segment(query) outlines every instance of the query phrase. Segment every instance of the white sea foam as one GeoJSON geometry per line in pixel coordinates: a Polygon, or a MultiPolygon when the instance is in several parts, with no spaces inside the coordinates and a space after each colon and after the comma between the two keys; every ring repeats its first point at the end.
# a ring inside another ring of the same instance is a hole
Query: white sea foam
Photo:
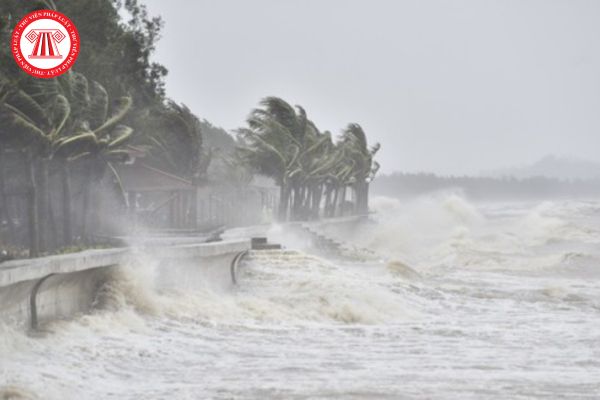
{"type": "Polygon", "coordinates": [[[474,204],[457,193],[426,197],[407,203],[385,198],[372,199],[379,223],[367,226],[357,233],[339,232],[339,237],[378,252],[386,261],[355,262],[327,260],[294,250],[254,252],[241,264],[237,287],[229,291],[208,282],[195,290],[161,290],[159,267],[141,255],[139,262],[117,270],[98,296],[98,309],[90,315],[48,326],[46,334],[32,337],[6,327],[0,328],[0,398],[33,399],[146,399],[239,398],[262,399],[314,398],[412,398],[417,399],[594,398],[600,390],[596,372],[600,369],[600,357],[596,344],[600,342],[600,203],[567,201],[536,204],[474,204]]]}

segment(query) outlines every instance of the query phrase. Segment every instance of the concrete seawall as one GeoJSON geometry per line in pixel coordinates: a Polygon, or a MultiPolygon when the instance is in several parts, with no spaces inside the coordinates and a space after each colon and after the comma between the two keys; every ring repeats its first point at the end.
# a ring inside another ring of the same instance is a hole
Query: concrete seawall
{"type": "Polygon", "coordinates": [[[186,289],[193,289],[207,280],[214,284],[224,287],[232,285],[231,262],[237,254],[250,248],[250,240],[230,240],[221,242],[162,246],[157,245],[128,248],[99,250],[90,250],[78,253],[7,262],[0,264],[0,322],[18,326],[36,328],[40,325],[52,320],[66,318],[89,311],[93,307],[99,289],[114,276],[115,270],[134,262],[151,262],[157,264],[156,286],[161,289],[177,288],[186,289]]]}

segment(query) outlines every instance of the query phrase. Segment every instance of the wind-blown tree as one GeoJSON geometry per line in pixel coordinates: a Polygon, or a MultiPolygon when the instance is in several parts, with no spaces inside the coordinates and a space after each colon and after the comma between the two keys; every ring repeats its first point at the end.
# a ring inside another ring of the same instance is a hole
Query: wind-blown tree
{"type": "Polygon", "coordinates": [[[120,179],[114,164],[126,161],[129,156],[125,147],[132,138],[133,129],[120,123],[128,113],[132,105],[132,97],[120,97],[111,108],[108,94],[102,85],[94,81],[90,84],[85,76],[81,74],[72,74],[65,88],[76,108],[70,123],[70,134],[59,138],[53,147],[55,160],[60,163],[61,177],[63,192],[64,239],[67,245],[72,241],[71,201],[72,197],[70,177],[70,164],[76,161],[82,163],[84,168],[81,234],[85,240],[88,235],[88,220],[91,199],[91,188],[108,172],[116,185],[118,194],[125,205],[126,201],[120,179]]]}
{"type": "Polygon", "coordinates": [[[296,219],[317,219],[319,216],[323,193],[331,179],[331,175],[335,165],[340,162],[335,153],[335,146],[332,140],[331,133],[327,131],[321,133],[313,123],[309,120],[304,138],[304,143],[298,159],[298,165],[297,174],[295,178],[295,185],[299,194],[299,202],[295,204],[294,215],[296,219]]]}
{"type": "Polygon", "coordinates": [[[321,132],[308,117],[304,109],[298,106],[294,108],[282,99],[275,97],[267,97],[260,102],[260,107],[252,111],[247,121],[249,127],[238,130],[241,145],[240,152],[244,160],[257,172],[273,178],[280,189],[279,220],[285,220],[289,218],[302,220],[318,218],[325,194],[325,216],[335,216],[338,204],[345,201],[347,187],[352,187],[355,193],[356,204],[354,212],[363,214],[368,212],[368,185],[379,167],[372,159],[379,148],[378,144],[369,149],[364,132],[358,124],[350,124],[341,137],[339,143],[333,144],[330,132],[321,132]]]}
{"type": "MultiPolygon", "coordinates": [[[[6,172],[6,162],[5,153],[8,146],[7,140],[2,138],[2,128],[0,128],[0,221],[7,221],[7,225],[11,236],[15,236],[15,229],[13,217],[10,212],[9,207],[8,196],[6,184],[7,180],[6,172]]],[[[4,76],[0,76],[0,108],[4,105],[4,101],[11,91],[12,90],[10,82],[4,76]]],[[[0,242],[4,238],[0,237],[0,242]]]]}
{"type": "MultiPolygon", "coordinates": [[[[176,127],[184,138],[180,146],[172,147],[170,155],[177,170],[181,166],[183,176],[198,181],[205,175],[211,159],[211,148],[203,149],[198,120],[185,107],[164,101],[164,67],[150,60],[162,26],[161,19],[149,16],[144,5],[138,0],[117,1],[109,0],[60,0],[55,3],[51,0],[33,0],[25,2],[11,1],[0,3],[0,38],[8,44],[14,24],[23,16],[36,9],[58,9],[69,16],[78,27],[81,38],[85,43],[74,69],[82,74],[72,72],[54,79],[32,81],[13,61],[9,46],[0,46],[0,81],[9,83],[0,85],[0,149],[4,151],[10,148],[23,153],[29,164],[30,188],[30,222],[34,227],[31,241],[32,255],[39,253],[39,239],[50,238],[54,238],[58,235],[46,235],[49,203],[55,196],[48,196],[48,175],[60,171],[62,185],[63,244],[69,244],[73,238],[72,201],[81,200],[84,209],[89,210],[91,186],[107,171],[114,174],[113,182],[120,184],[113,164],[124,160],[128,153],[122,148],[133,139],[131,126],[141,133],[135,138],[138,144],[146,142],[148,112],[159,117],[151,120],[162,126],[176,127]],[[88,174],[81,198],[72,195],[70,172],[73,167],[88,174]],[[119,98],[112,106],[109,98],[113,96],[119,98]],[[187,135],[185,131],[194,131],[194,135],[187,135]],[[180,128],[187,124],[192,129],[180,128]]],[[[7,214],[6,207],[0,207],[0,214],[7,214]]],[[[87,231],[87,222],[83,221],[83,231],[87,231]]],[[[160,162],[158,157],[152,157],[152,162],[160,162]]],[[[7,204],[5,192],[1,203],[7,204]]],[[[2,168],[0,180],[6,171],[2,168]]],[[[4,216],[10,223],[14,219],[4,216]]]]}
{"type": "Polygon", "coordinates": [[[332,156],[333,144],[330,132],[326,131],[321,134],[314,124],[310,123],[305,140],[305,144],[299,158],[299,163],[301,167],[301,174],[302,180],[301,185],[305,188],[304,203],[298,215],[302,219],[317,219],[319,216],[321,202],[325,184],[328,179],[330,171],[336,161],[332,156]]]}
{"type": "Polygon", "coordinates": [[[260,135],[249,129],[243,128],[238,130],[238,135],[243,146],[239,148],[240,155],[251,168],[253,172],[267,176],[273,179],[280,188],[278,219],[283,221],[287,219],[290,194],[290,180],[291,168],[293,167],[294,159],[297,155],[298,149],[273,138],[270,142],[267,134],[260,135]]]}
{"type": "Polygon", "coordinates": [[[30,255],[37,256],[40,250],[45,250],[44,236],[46,232],[49,206],[48,170],[49,162],[52,157],[53,147],[62,134],[70,114],[70,105],[67,99],[57,89],[51,81],[35,80],[31,79],[15,84],[6,95],[3,103],[0,107],[0,142],[7,146],[25,152],[29,167],[29,191],[30,255]]]}
{"type": "Polygon", "coordinates": [[[300,107],[296,110],[282,99],[275,97],[267,97],[260,102],[262,108],[254,109],[247,121],[249,127],[238,130],[240,138],[243,145],[240,150],[242,156],[251,167],[257,172],[272,178],[280,188],[280,197],[278,215],[279,220],[287,220],[290,209],[290,201],[293,200],[292,216],[296,210],[300,196],[300,190],[298,186],[301,170],[298,159],[305,142],[305,136],[308,123],[304,110],[300,107]]]}
{"type": "MultiPolygon", "coordinates": [[[[131,106],[131,98],[120,99],[112,115],[108,116],[108,96],[103,88],[94,81],[89,88],[87,79],[81,74],[70,73],[60,78],[48,80],[24,80],[8,94],[0,109],[0,119],[3,127],[0,131],[0,140],[8,146],[26,152],[29,165],[30,206],[29,218],[30,222],[31,254],[35,255],[46,249],[45,241],[48,231],[48,219],[51,208],[48,184],[48,176],[50,165],[60,166],[63,190],[63,243],[68,244],[72,241],[71,202],[72,197],[70,187],[69,164],[78,158],[83,163],[86,174],[84,196],[84,218],[88,214],[89,188],[104,174],[105,168],[116,174],[112,163],[123,160],[127,155],[120,147],[131,137],[132,129],[119,124],[131,106]]],[[[85,219],[82,225],[85,231],[85,219]]]]}
{"type": "Polygon", "coordinates": [[[200,121],[187,106],[172,101],[168,101],[165,108],[158,110],[152,115],[149,110],[145,116],[147,131],[147,135],[142,139],[144,144],[151,145],[151,153],[154,159],[154,163],[158,166],[177,175],[188,179],[196,184],[205,177],[211,158],[211,149],[204,149],[202,131],[200,121]]]}
{"type": "Polygon", "coordinates": [[[347,157],[347,151],[345,147],[342,143],[336,143],[331,158],[331,166],[328,172],[328,177],[325,191],[326,193],[324,216],[329,217],[335,217],[338,212],[338,206],[341,201],[342,204],[345,197],[345,188],[353,182],[352,171],[354,162],[347,157]]]}
{"type": "Polygon", "coordinates": [[[379,164],[374,159],[375,154],[379,151],[380,147],[378,142],[369,149],[366,136],[361,126],[355,123],[350,123],[343,132],[341,142],[347,153],[347,157],[352,165],[352,176],[353,180],[352,185],[355,195],[355,212],[358,214],[368,214],[369,184],[373,179],[379,168],[379,164]]]}
{"type": "MultiPolygon", "coordinates": [[[[165,106],[155,110],[145,112],[143,116],[144,121],[136,124],[145,127],[146,134],[141,140],[142,144],[149,145],[152,165],[189,180],[196,189],[206,180],[209,167],[213,158],[213,148],[204,145],[202,123],[187,106],[171,101],[167,101],[165,106]]],[[[190,227],[197,228],[197,189],[192,192],[189,220],[190,227]]]]}

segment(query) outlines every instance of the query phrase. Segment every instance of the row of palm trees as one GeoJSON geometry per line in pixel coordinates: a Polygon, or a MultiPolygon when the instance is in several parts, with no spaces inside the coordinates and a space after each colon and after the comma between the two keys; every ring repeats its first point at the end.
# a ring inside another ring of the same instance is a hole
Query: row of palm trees
{"type": "Polygon", "coordinates": [[[329,131],[321,132],[308,117],[306,111],[300,106],[293,107],[281,98],[267,97],[261,101],[260,106],[252,111],[247,121],[248,126],[238,130],[240,145],[239,151],[242,159],[256,172],[273,178],[280,189],[280,198],[278,214],[279,221],[317,219],[322,216],[331,217],[347,213],[368,214],[369,185],[379,168],[379,164],[373,159],[380,147],[378,143],[369,148],[365,133],[359,124],[349,124],[335,143],[329,131]],[[348,189],[352,192],[354,201],[346,202],[348,189]]]}
{"type": "MultiPolygon", "coordinates": [[[[79,237],[87,237],[91,202],[91,191],[94,184],[104,177],[106,171],[111,172],[115,185],[121,185],[114,164],[126,161],[129,155],[124,147],[132,137],[133,129],[121,123],[131,108],[132,102],[130,97],[123,97],[112,102],[103,86],[78,73],[70,72],[60,77],[52,79],[38,79],[25,77],[12,82],[3,76],[0,85],[0,157],[13,153],[19,154],[26,161],[27,169],[29,240],[30,256],[36,256],[49,248],[48,240],[57,232],[49,232],[49,222],[53,211],[49,185],[49,172],[59,173],[61,185],[62,245],[69,246],[73,241],[73,195],[71,187],[71,171],[74,166],[83,172],[82,189],[79,197],[82,208],[79,237]]],[[[0,187],[6,187],[3,181],[0,187]]]]}
{"type": "MultiPolygon", "coordinates": [[[[0,217],[7,212],[3,161],[9,152],[19,154],[27,167],[26,179],[30,255],[35,256],[50,249],[49,239],[53,238],[56,248],[57,226],[54,217],[49,185],[49,174],[59,175],[61,246],[69,246],[77,239],[87,240],[93,205],[92,188],[108,173],[124,205],[128,204],[115,165],[127,161],[129,152],[126,147],[132,138],[133,129],[122,123],[132,107],[131,97],[124,97],[111,101],[103,86],[79,73],[70,72],[58,78],[46,80],[26,78],[13,82],[0,78],[0,199],[4,205],[0,209],[0,217]],[[79,195],[73,194],[71,173],[74,168],[79,174],[79,195]],[[78,214],[81,221],[72,221],[78,214]]],[[[332,217],[349,213],[367,214],[369,185],[380,166],[373,159],[379,148],[379,143],[369,148],[364,130],[357,124],[349,124],[335,143],[329,131],[320,132],[301,107],[293,107],[280,98],[268,97],[249,115],[248,127],[238,130],[238,157],[222,157],[225,171],[242,171],[244,182],[249,183],[247,169],[273,178],[280,188],[278,219],[282,221],[316,219],[320,217],[332,217]],[[348,190],[352,193],[353,201],[347,201],[348,190]]],[[[188,108],[168,101],[163,112],[152,117],[152,125],[157,132],[141,132],[136,142],[145,143],[158,161],[162,158],[174,164],[178,173],[189,178],[197,187],[204,178],[212,157],[210,149],[204,149],[198,120],[188,108]]],[[[4,219],[12,223],[10,216],[4,219]]]]}

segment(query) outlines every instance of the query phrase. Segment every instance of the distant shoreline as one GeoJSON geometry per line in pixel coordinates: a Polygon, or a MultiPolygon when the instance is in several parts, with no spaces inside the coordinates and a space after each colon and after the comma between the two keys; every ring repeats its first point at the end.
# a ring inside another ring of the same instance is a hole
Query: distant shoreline
{"type": "Polygon", "coordinates": [[[477,200],[532,200],[583,197],[600,197],[600,178],[584,180],[583,179],[563,180],[545,177],[535,177],[519,179],[512,177],[495,178],[491,177],[447,177],[426,173],[394,173],[389,175],[378,176],[372,183],[372,191],[374,195],[381,195],[400,198],[411,198],[439,191],[462,191],[467,197],[477,200]]]}

